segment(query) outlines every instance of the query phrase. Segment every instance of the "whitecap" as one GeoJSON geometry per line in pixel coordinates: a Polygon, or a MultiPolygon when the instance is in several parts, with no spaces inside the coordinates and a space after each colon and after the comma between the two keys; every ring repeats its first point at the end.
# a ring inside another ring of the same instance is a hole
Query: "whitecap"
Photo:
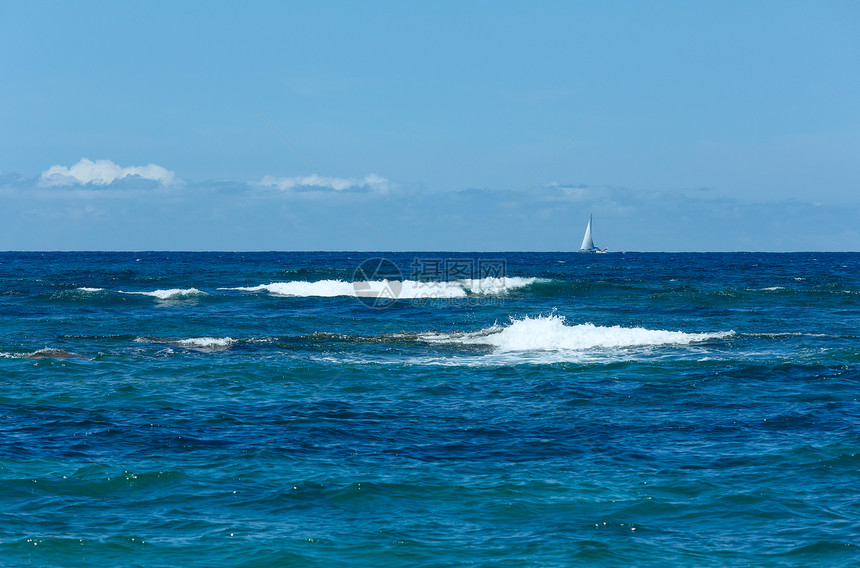
{"type": "MultiPolygon", "coordinates": [[[[404,280],[400,285],[399,293],[395,293],[397,298],[402,299],[448,299],[467,298],[466,281],[424,281],[404,280]]],[[[375,291],[376,283],[370,283],[370,289],[375,291]]],[[[373,292],[366,295],[373,297],[378,297],[373,292]]],[[[396,292],[396,284],[394,284],[396,292]]]]}
{"type": "Polygon", "coordinates": [[[482,295],[503,295],[513,290],[529,286],[536,283],[547,282],[550,280],[531,277],[502,277],[498,278],[488,277],[483,279],[463,280],[457,281],[471,293],[482,295]]]}
{"type": "Polygon", "coordinates": [[[194,337],[177,341],[176,344],[185,348],[204,351],[218,351],[227,349],[237,341],[230,337],[194,337]]]}
{"type": "Polygon", "coordinates": [[[238,341],[230,337],[225,337],[203,336],[176,340],[167,338],[151,337],[147,337],[137,336],[133,341],[137,343],[166,344],[181,347],[186,349],[202,351],[218,351],[228,349],[238,341]]]}
{"type": "Polygon", "coordinates": [[[32,352],[18,353],[0,352],[0,357],[4,358],[23,359],[60,359],[58,360],[73,358],[85,358],[84,356],[77,353],[71,352],[56,348],[45,347],[32,352]]]}
{"type": "Polygon", "coordinates": [[[177,343],[184,346],[203,347],[227,347],[236,341],[232,338],[228,337],[194,337],[196,338],[191,338],[180,340],[177,343]]]}
{"type": "Polygon", "coordinates": [[[339,280],[329,280],[311,282],[301,281],[277,282],[248,287],[217,288],[220,290],[231,290],[247,292],[266,292],[274,296],[297,297],[324,297],[351,296],[355,295],[352,283],[339,280]]]}
{"type": "Polygon", "coordinates": [[[669,345],[688,345],[713,339],[725,338],[733,335],[734,331],[709,333],[689,333],[680,331],[658,330],[635,327],[599,326],[590,323],[567,325],[564,316],[554,315],[513,319],[508,326],[497,325],[474,332],[432,333],[418,335],[420,340],[430,343],[439,343],[489,346],[500,352],[555,351],[578,351],[603,348],[614,349],[669,345]]]}
{"type": "Polygon", "coordinates": [[[290,297],[392,297],[400,299],[446,299],[465,298],[471,295],[492,296],[503,295],[512,290],[528,286],[537,282],[547,282],[548,280],[525,277],[489,277],[480,279],[465,279],[449,281],[384,280],[350,282],[342,280],[298,281],[276,282],[246,287],[226,287],[217,289],[256,293],[265,292],[273,296],[290,297]]]}
{"type": "Polygon", "coordinates": [[[299,281],[277,282],[249,287],[219,288],[219,290],[232,290],[250,292],[266,292],[274,296],[291,297],[393,297],[401,299],[428,298],[449,298],[466,297],[466,293],[462,286],[455,282],[425,282],[406,280],[386,280],[349,282],[341,280],[299,281]]]}
{"type": "Polygon", "coordinates": [[[77,290],[80,291],[84,292],[93,293],[101,292],[105,290],[104,288],[90,287],[78,287],[77,290]]]}
{"type": "Polygon", "coordinates": [[[73,357],[83,357],[82,355],[56,348],[45,347],[34,352],[26,356],[26,358],[35,359],[42,358],[61,359],[65,359],[73,357]]]}
{"type": "Polygon", "coordinates": [[[119,292],[124,294],[149,296],[162,300],[168,300],[183,299],[198,296],[207,295],[207,293],[195,288],[188,288],[186,289],[160,289],[152,291],[126,291],[120,290],[119,292]]]}

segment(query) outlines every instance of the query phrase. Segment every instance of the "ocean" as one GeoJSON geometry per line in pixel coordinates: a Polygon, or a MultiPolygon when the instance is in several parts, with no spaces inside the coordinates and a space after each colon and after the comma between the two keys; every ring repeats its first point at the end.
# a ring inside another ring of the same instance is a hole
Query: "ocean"
{"type": "Polygon", "coordinates": [[[854,253],[341,253],[9,252],[0,256],[0,566],[275,567],[841,566],[860,566],[860,254],[854,253]]]}

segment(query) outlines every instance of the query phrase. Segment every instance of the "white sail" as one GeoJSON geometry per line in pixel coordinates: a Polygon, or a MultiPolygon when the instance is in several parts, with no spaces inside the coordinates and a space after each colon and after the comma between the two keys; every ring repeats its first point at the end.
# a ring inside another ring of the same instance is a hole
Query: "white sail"
{"type": "Polygon", "coordinates": [[[592,237],[592,216],[590,215],[588,223],[585,232],[580,251],[585,251],[589,252],[595,250],[595,248],[592,237]]]}

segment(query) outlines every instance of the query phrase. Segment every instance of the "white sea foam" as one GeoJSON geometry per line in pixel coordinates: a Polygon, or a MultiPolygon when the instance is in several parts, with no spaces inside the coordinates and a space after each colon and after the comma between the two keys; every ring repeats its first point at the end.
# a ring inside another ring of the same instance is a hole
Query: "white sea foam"
{"type": "Polygon", "coordinates": [[[742,335],[751,337],[772,338],[797,337],[835,338],[839,338],[839,335],[813,333],[795,332],[775,332],[773,333],[747,333],[742,335]]]}
{"type": "Polygon", "coordinates": [[[505,277],[497,278],[490,277],[481,279],[466,279],[451,281],[432,281],[398,280],[394,281],[384,280],[349,282],[341,280],[299,281],[277,282],[248,287],[219,288],[219,290],[231,290],[249,292],[266,292],[274,296],[295,297],[336,297],[340,296],[361,297],[370,297],[391,296],[402,299],[443,298],[464,298],[470,295],[503,295],[512,290],[547,280],[522,277],[505,277]]]}
{"type": "Polygon", "coordinates": [[[540,282],[547,282],[550,280],[531,277],[504,277],[498,278],[489,277],[481,279],[461,280],[456,282],[473,294],[490,295],[502,295],[510,291],[528,286],[540,282]]]}
{"type": "Polygon", "coordinates": [[[496,325],[476,332],[434,333],[419,335],[421,340],[431,343],[443,343],[469,345],[488,345],[502,352],[547,351],[577,351],[601,348],[615,349],[667,345],[687,345],[711,339],[726,338],[735,332],[696,333],[615,326],[596,326],[590,323],[575,325],[567,325],[563,316],[551,315],[513,320],[506,326],[496,325]]]}
{"type": "Polygon", "coordinates": [[[168,300],[183,299],[198,296],[207,295],[206,293],[196,288],[189,288],[185,289],[160,289],[152,291],[126,291],[120,290],[119,293],[134,295],[141,295],[153,297],[163,300],[168,300]]]}
{"type": "Polygon", "coordinates": [[[306,297],[315,296],[320,297],[355,296],[352,283],[339,280],[328,279],[314,282],[300,281],[277,282],[248,287],[219,288],[219,290],[232,290],[250,292],[267,292],[273,296],[306,297]]]}
{"type": "Polygon", "coordinates": [[[217,351],[227,349],[236,343],[236,339],[229,337],[221,337],[203,336],[177,340],[165,338],[151,337],[145,337],[137,336],[133,341],[137,343],[166,344],[182,347],[187,349],[203,351],[217,351]]]}
{"type": "Polygon", "coordinates": [[[177,341],[176,344],[185,348],[210,351],[227,349],[237,341],[230,337],[195,337],[177,341]]]}
{"type": "Polygon", "coordinates": [[[61,349],[46,347],[32,352],[14,353],[4,352],[0,353],[0,357],[4,358],[23,359],[57,359],[80,358],[84,358],[84,356],[73,352],[69,352],[61,349]]]}
{"type": "Polygon", "coordinates": [[[104,288],[88,287],[80,287],[76,289],[84,292],[95,293],[100,292],[105,290],[104,288]]]}

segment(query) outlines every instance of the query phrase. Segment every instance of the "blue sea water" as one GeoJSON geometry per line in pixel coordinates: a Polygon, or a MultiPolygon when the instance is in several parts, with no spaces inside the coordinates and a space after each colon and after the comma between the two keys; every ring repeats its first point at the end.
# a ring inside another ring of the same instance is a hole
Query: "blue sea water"
{"type": "Polygon", "coordinates": [[[755,254],[399,253],[0,253],[0,566],[374,566],[858,566],[860,557],[860,253],[755,254]]]}

